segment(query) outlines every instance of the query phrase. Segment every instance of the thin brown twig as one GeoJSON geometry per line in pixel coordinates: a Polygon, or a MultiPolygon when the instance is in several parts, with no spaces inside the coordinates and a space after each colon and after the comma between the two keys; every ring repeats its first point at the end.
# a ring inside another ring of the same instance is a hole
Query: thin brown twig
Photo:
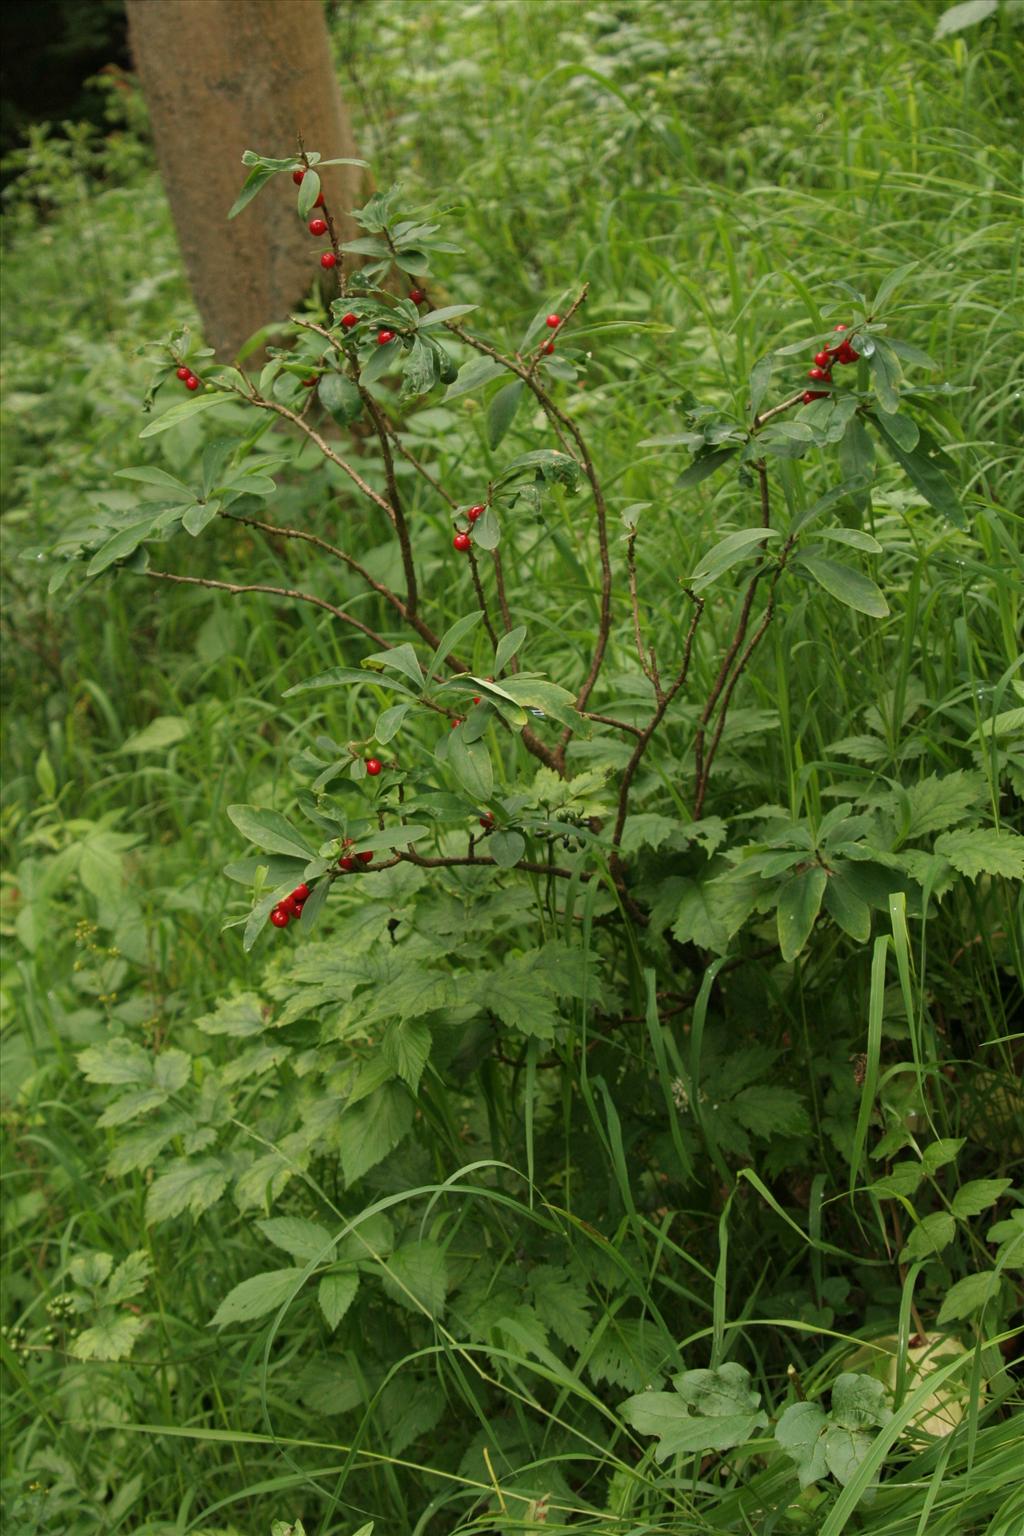
{"type": "Polygon", "coordinates": [[[298,590],[258,583],[250,584],[239,584],[160,571],[146,570],[143,574],[149,578],[225,591],[232,595],[259,593],[303,601],[327,611],[341,621],[359,630],[383,649],[392,649],[392,645],[371,628],[333,604],[315,595],[298,590]]]}
{"type": "Polygon", "coordinates": [[[498,643],[498,637],[492,623],[486,597],[480,576],[475,550],[471,546],[468,552],[472,579],[477,598],[482,612],[484,625],[492,644],[496,650],[498,643]]]}

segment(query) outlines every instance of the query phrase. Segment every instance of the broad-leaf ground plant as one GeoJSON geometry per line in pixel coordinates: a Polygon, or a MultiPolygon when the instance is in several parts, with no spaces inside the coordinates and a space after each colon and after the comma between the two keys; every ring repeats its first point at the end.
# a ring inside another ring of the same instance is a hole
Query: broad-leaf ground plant
{"type": "MultiPolygon", "coordinates": [[[[264,1376],[282,1351],[295,1360],[304,1403],[347,1421],[351,1450],[334,1498],[369,1508],[364,1479],[426,1435],[441,1434],[425,1485],[451,1529],[637,1519],[656,1507],[678,1521],[727,1481],[738,1509],[784,1508],[784,1528],[833,1530],[876,1491],[882,1469],[951,1432],[971,1391],[1010,1391],[997,1346],[1019,1304],[1024,1234],[1010,1176],[956,1182],[958,1092],[935,1067],[944,1011],[915,967],[916,937],[946,909],[973,913],[1009,964],[1024,844],[1001,813],[1024,789],[1024,767],[1012,741],[1024,687],[1012,667],[945,772],[916,773],[921,685],[886,637],[893,590],[912,602],[923,538],[969,553],[971,512],[943,446],[946,393],[934,365],[899,322],[914,263],[887,273],[869,296],[841,279],[809,298],[808,334],[765,351],[726,406],[684,395],[635,447],[679,470],[663,502],[639,502],[602,478],[601,452],[575,411],[605,327],[588,324],[588,285],[546,297],[520,337],[458,295],[458,246],[394,187],[354,212],[364,235],[340,247],[312,152],[276,160],[252,152],[236,212],[274,175],[290,175],[331,292],[292,322],[259,370],[219,366],[186,329],[157,348],[142,440],[172,445],[119,475],[138,490],[127,509],[67,532],[52,590],[74,575],[186,584],[317,608],[332,618],[330,664],[290,685],[306,710],[287,790],[226,812],[252,850],[227,865],[244,949],[273,938],[261,982],[223,997],[198,1023],[209,1049],[149,1048],[115,1035],[78,1058],[88,1080],[110,1088],[111,1174],[144,1173],[149,1223],[195,1218],[227,1198],[248,1218],[254,1273],[224,1295],[211,1322],[261,1339],[264,1376]],[[729,1234],[754,1203],[812,1243],[818,1268],[802,1314],[816,1326],[894,1286],[904,1299],[898,1334],[838,1376],[777,1333],[769,1296],[726,1325],[729,1234]],[[784,724],[785,704],[761,658],[796,622],[816,656],[816,730],[776,799],[744,801],[749,761],[784,724]],[[230,533],[269,541],[290,573],[281,584],[198,575],[185,545],[230,533]],[[869,656],[893,677],[855,736],[829,739],[830,695],[869,656]],[[724,514],[688,557],[696,488],[716,476],[734,485],[724,514]],[[828,1238],[834,1204],[855,1211],[863,1239],[846,1249],[828,1238]],[[310,476],[323,514],[293,518],[287,486],[310,476]],[[178,469],[171,433],[202,418],[202,449],[178,469]],[[832,1138],[831,1168],[806,1163],[814,1123],[832,1138]],[[972,1257],[952,1270],[943,1256],[963,1227],[972,1257]],[[798,988],[801,1040],[777,1026],[798,988]]],[[[79,1358],[128,1355],[139,1321],[108,1321],[126,1265],[141,1290],[149,1266],[142,1255],[84,1260],[70,1307],[96,1316],[70,1350],[79,1358]]]]}

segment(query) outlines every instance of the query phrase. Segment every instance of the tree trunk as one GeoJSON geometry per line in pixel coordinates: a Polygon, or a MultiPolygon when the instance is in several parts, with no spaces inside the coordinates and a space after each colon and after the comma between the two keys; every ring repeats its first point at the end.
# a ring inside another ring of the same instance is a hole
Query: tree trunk
{"type": "MultiPolygon", "coordinates": [[[[233,358],[243,343],[263,325],[284,319],[321,273],[318,258],[327,243],[315,240],[297,214],[292,178],[279,175],[229,224],[226,217],[247,173],[240,161],[245,149],[281,158],[297,148],[298,139],[327,158],[356,155],[352,133],[334,72],[321,0],[127,0],[130,40],[152,123],[157,157],[205,337],[223,361],[233,358]]],[[[365,172],[341,165],[323,171],[323,189],[342,240],[357,235],[347,211],[362,200],[365,172]]]]}

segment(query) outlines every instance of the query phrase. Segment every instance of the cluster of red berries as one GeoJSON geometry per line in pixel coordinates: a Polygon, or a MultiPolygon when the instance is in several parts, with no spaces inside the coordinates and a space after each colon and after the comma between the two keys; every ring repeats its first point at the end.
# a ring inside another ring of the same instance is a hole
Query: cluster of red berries
{"type": "MultiPolygon", "coordinates": [[[[352,871],[358,863],[369,865],[372,861],[374,856],[373,851],[368,850],[349,854],[345,854],[339,858],[338,865],[341,870],[347,873],[352,871]]],[[[351,848],[354,840],[350,838],[345,838],[342,845],[346,848],[351,848]]]]}
{"type": "Polygon", "coordinates": [[[176,373],[177,378],[183,382],[189,391],[196,391],[200,386],[200,380],[186,365],[182,365],[177,368],[176,373]]]}
{"type": "MultiPolygon", "coordinates": [[[[319,238],[329,231],[327,223],[322,217],[315,217],[309,221],[308,227],[310,232],[315,238],[319,238]]],[[[322,252],[320,259],[321,266],[325,269],[330,270],[337,264],[337,257],[333,250],[322,252]]],[[[293,182],[297,185],[301,185],[306,173],[305,169],[297,166],[292,173],[293,182]]],[[[322,190],[316,198],[313,206],[319,208],[324,207],[324,198],[322,190]]]]}
{"type": "Polygon", "coordinates": [[[292,919],[297,920],[301,917],[304,905],[310,893],[308,885],[301,882],[283,901],[273,908],[270,915],[270,921],[275,927],[282,928],[286,927],[292,919]]]}
{"type": "MultiPolygon", "coordinates": [[[[546,317],[546,324],[549,329],[556,330],[559,328],[562,322],[561,318],[558,314],[552,313],[546,317]]],[[[544,355],[551,355],[555,350],[555,343],[553,338],[542,345],[541,350],[544,355]]]]}
{"type": "MultiPolygon", "coordinates": [[[[469,532],[461,529],[453,537],[453,547],[460,552],[469,552],[472,542],[469,532]]],[[[485,504],[474,504],[467,509],[465,515],[471,526],[486,512],[485,504]]]]}
{"type": "MultiPolygon", "coordinates": [[[[845,337],[837,346],[824,348],[814,355],[814,366],[808,372],[807,377],[814,382],[832,383],[832,364],[848,365],[856,362],[860,356],[845,337]]],[[[804,404],[829,395],[829,390],[805,390],[801,397],[804,404]]],[[[839,323],[834,329],[838,334],[847,331],[847,326],[839,323]]]]}

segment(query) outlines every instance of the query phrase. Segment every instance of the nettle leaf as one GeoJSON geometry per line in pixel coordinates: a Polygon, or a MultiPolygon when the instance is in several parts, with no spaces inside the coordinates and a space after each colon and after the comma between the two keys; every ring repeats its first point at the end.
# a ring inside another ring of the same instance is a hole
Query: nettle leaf
{"type": "Polygon", "coordinates": [[[448,1271],[443,1247],[430,1239],[404,1244],[392,1253],[383,1274],[384,1289],[391,1298],[409,1310],[416,1312],[426,1311],[431,1318],[439,1318],[443,1315],[448,1287],[448,1271]]]}
{"type": "Polygon", "coordinates": [[[591,1313],[592,1302],[585,1291],[564,1268],[550,1265],[538,1265],[530,1272],[529,1283],[536,1312],[542,1323],[579,1354],[585,1349],[593,1328],[591,1313]]]}
{"type": "Polygon", "coordinates": [[[249,805],[232,805],[227,808],[228,817],[241,833],[258,847],[268,852],[287,855],[309,861],[315,857],[315,851],[299,831],[292,826],[281,813],[249,805]]]}
{"type": "Polygon", "coordinates": [[[269,1241],[303,1263],[313,1261],[324,1262],[332,1256],[333,1240],[330,1232],[319,1223],[306,1219],[292,1216],[260,1220],[255,1225],[269,1241]]]}
{"type": "Polygon", "coordinates": [[[225,1191],[229,1178],[229,1168],[223,1160],[213,1157],[196,1161],[179,1159],[149,1187],[146,1202],[146,1222],[152,1224],[178,1216],[187,1210],[196,1217],[214,1204],[225,1191]]]}
{"type": "Polygon", "coordinates": [[[945,775],[933,774],[905,788],[909,819],[905,834],[907,838],[918,838],[932,832],[946,829],[965,819],[984,799],[985,783],[981,774],[972,771],[960,770],[945,775]]]}
{"type": "Polygon", "coordinates": [[[942,856],[961,874],[974,880],[981,874],[995,875],[1017,880],[1024,879],[1024,837],[1012,831],[991,829],[975,829],[944,833],[936,840],[934,851],[942,856]]]}
{"type": "Polygon", "coordinates": [[[235,1286],[220,1304],[209,1326],[222,1326],[233,1323],[253,1321],[279,1308],[294,1297],[304,1277],[305,1269],[293,1267],[261,1273],[235,1286]]]}
{"type": "Polygon", "coordinates": [[[407,1083],[412,1091],[416,1091],[431,1050],[432,1038],[429,1026],[420,1019],[396,1020],[387,1026],[381,1047],[384,1060],[393,1072],[407,1083]]]}
{"type": "Polygon", "coordinates": [[[79,1053],[76,1059],[78,1066],[89,1082],[117,1085],[137,1084],[151,1085],[153,1078],[153,1055],[127,1039],[105,1041],[101,1046],[91,1047],[79,1053]]]}
{"type": "Polygon", "coordinates": [[[761,1137],[803,1135],[810,1131],[811,1123],[802,1096],[793,1090],[778,1086],[762,1084],[745,1088],[727,1102],[731,1111],[746,1129],[761,1137]]]}
{"type": "Polygon", "coordinates": [[[945,1212],[938,1212],[924,1218],[913,1230],[900,1255],[900,1263],[934,1258],[953,1241],[956,1231],[956,1224],[953,1216],[945,1212]]]}
{"type": "Polygon", "coordinates": [[[386,1083],[355,1105],[344,1108],[337,1131],[338,1147],[346,1184],[350,1186],[391,1152],[407,1134],[413,1124],[414,1102],[405,1088],[395,1083],[386,1083]]]}
{"type": "Polygon", "coordinates": [[[931,1175],[955,1160],[966,1143],[966,1138],[941,1138],[927,1145],[921,1154],[923,1171],[931,1175]]]}
{"type": "Polygon", "coordinates": [[[324,1275],[319,1282],[318,1291],[318,1303],[327,1326],[330,1331],[336,1330],[355,1298],[359,1285],[359,1273],[354,1269],[335,1271],[324,1275]]]}
{"type": "Polygon", "coordinates": [[[996,1203],[1012,1184],[1012,1180],[1008,1178],[974,1180],[962,1185],[951,1201],[951,1208],[954,1216],[963,1219],[977,1215],[996,1203]]]}

